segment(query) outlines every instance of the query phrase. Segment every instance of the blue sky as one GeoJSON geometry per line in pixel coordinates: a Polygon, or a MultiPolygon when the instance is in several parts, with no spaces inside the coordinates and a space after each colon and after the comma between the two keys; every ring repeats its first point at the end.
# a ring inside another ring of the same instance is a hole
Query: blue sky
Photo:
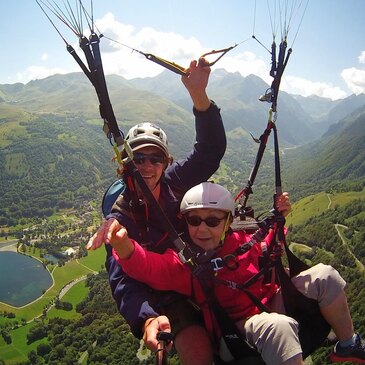
{"type": "MultiPolygon", "coordinates": [[[[224,68],[231,72],[239,72],[244,76],[255,73],[269,83],[270,53],[251,37],[253,33],[268,49],[272,41],[272,23],[279,25],[277,12],[279,1],[269,0],[165,0],[93,0],[94,19],[101,32],[106,36],[147,53],[152,53],[187,67],[191,59],[195,59],[207,51],[226,47],[239,43],[235,49],[225,55],[212,69],[224,68]]],[[[297,30],[307,0],[286,0],[281,2],[297,5],[299,9],[292,21],[288,36],[288,43],[293,49],[281,86],[282,90],[306,96],[313,94],[334,99],[365,92],[365,0],[309,0],[299,32],[297,30]]],[[[26,83],[33,79],[40,79],[55,73],[66,73],[80,70],[65,48],[65,44],[37,5],[35,0],[3,0],[0,12],[0,30],[2,35],[0,84],[21,82],[26,83]]],[[[164,69],[147,60],[141,55],[104,38],[101,43],[105,74],[118,74],[127,78],[154,76],[164,69]]],[[[68,42],[77,49],[77,39],[63,24],[55,23],[68,42]]],[[[52,0],[64,9],[64,0],[52,0]]],[[[85,7],[90,5],[89,0],[84,0],[85,7]]],[[[76,0],[69,0],[73,7],[76,0]]],[[[276,40],[280,42],[280,31],[276,40]]]]}

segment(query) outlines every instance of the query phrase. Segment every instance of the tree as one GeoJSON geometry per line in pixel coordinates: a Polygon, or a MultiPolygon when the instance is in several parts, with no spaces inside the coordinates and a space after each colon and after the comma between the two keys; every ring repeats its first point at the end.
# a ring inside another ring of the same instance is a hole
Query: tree
{"type": "Polygon", "coordinates": [[[44,355],[48,354],[51,350],[51,349],[50,345],[45,343],[41,343],[41,344],[37,346],[37,353],[38,355],[43,357],[44,355]]]}
{"type": "Polygon", "coordinates": [[[8,330],[3,329],[1,332],[1,334],[6,344],[8,344],[8,345],[12,343],[12,339],[10,334],[8,330]]]}
{"type": "Polygon", "coordinates": [[[29,344],[35,341],[43,338],[47,336],[47,328],[41,323],[36,326],[32,327],[27,335],[28,344],[29,344]]]}

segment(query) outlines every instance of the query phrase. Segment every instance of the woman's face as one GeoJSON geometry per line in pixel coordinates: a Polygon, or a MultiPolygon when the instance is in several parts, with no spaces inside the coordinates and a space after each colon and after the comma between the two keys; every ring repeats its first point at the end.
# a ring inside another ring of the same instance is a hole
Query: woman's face
{"type": "Polygon", "coordinates": [[[221,210],[213,209],[199,208],[187,212],[185,216],[188,226],[188,231],[193,243],[200,247],[205,251],[219,247],[223,232],[228,229],[228,225],[226,225],[227,217],[228,216],[227,212],[221,210]]]}

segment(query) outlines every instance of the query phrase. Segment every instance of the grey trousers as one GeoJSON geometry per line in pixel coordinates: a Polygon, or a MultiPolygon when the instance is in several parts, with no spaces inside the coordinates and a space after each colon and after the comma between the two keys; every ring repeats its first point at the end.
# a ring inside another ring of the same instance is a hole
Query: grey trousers
{"type": "MultiPolygon", "coordinates": [[[[269,304],[272,313],[263,312],[236,323],[238,327],[245,335],[249,344],[257,349],[266,365],[277,365],[286,361],[295,356],[302,354],[302,351],[298,336],[298,323],[292,318],[286,315],[284,306],[280,290],[279,290],[272,299],[269,304]]],[[[318,301],[320,307],[330,305],[345,288],[346,283],[337,271],[329,265],[318,264],[292,278],[292,281],[298,290],[306,296],[318,301]]],[[[221,358],[225,361],[229,361],[233,360],[225,344],[222,344],[220,351],[221,358]]]]}

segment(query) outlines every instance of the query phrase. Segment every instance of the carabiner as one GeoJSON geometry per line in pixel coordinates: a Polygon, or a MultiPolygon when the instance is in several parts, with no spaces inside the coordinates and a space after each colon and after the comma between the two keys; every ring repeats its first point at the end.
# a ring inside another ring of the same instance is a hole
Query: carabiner
{"type": "Polygon", "coordinates": [[[209,63],[205,66],[212,66],[219,60],[228,52],[234,48],[237,47],[238,44],[235,44],[235,45],[225,48],[217,50],[213,50],[202,55],[201,54],[201,58],[205,57],[209,55],[212,55],[220,53],[222,54],[215,60],[211,62],[207,62],[209,63]]]}

